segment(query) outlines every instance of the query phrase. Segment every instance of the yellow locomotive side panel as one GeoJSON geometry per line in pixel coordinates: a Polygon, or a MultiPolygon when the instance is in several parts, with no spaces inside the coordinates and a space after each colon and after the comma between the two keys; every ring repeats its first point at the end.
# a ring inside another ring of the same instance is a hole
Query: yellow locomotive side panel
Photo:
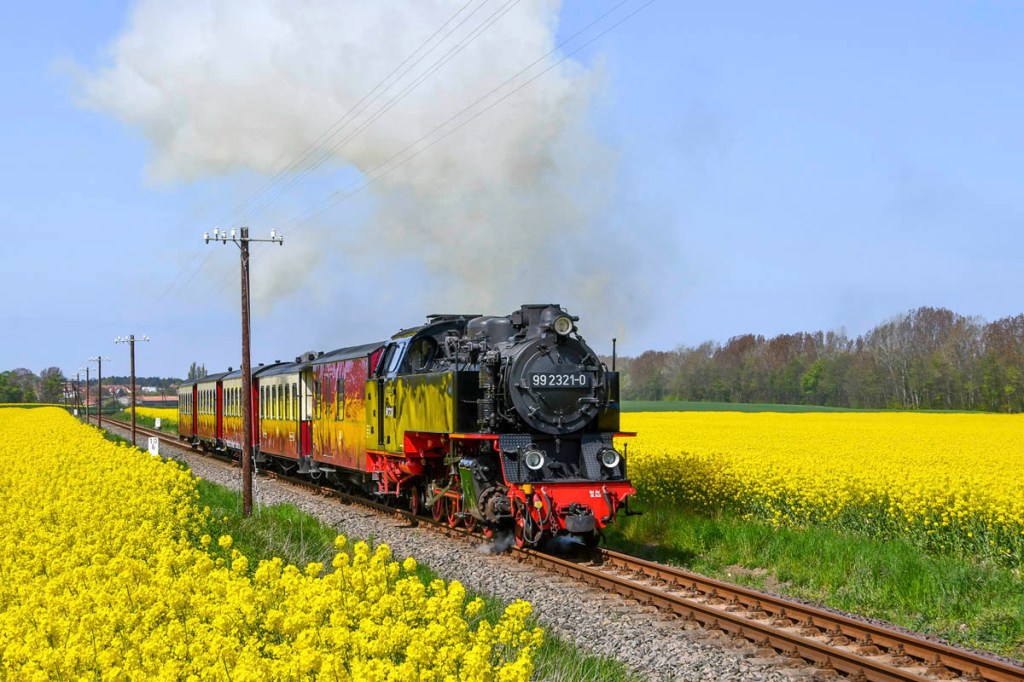
{"type": "Polygon", "coordinates": [[[394,453],[404,453],[404,438],[407,431],[450,434],[454,429],[456,413],[454,372],[442,373],[416,374],[396,377],[385,382],[384,401],[384,450],[394,453]]]}

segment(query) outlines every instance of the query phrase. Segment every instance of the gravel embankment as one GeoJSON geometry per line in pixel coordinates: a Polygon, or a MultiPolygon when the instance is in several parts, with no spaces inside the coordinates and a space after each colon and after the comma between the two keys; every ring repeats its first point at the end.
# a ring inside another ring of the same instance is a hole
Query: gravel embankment
{"type": "MultiPolygon", "coordinates": [[[[488,549],[463,539],[449,538],[425,528],[406,527],[389,518],[358,507],[347,506],[275,480],[258,479],[256,503],[263,504],[291,503],[349,536],[388,544],[397,559],[412,556],[446,579],[456,579],[470,589],[508,601],[522,598],[532,603],[539,622],[547,630],[593,653],[616,658],[638,673],[652,680],[712,680],[726,682],[743,680],[792,681],[794,671],[783,671],[754,662],[716,643],[707,642],[703,630],[688,631],[644,607],[544,571],[518,563],[508,556],[488,554],[488,549]]],[[[240,489],[240,472],[184,448],[171,448],[161,443],[161,454],[184,460],[196,476],[235,489],[240,489]]]]}

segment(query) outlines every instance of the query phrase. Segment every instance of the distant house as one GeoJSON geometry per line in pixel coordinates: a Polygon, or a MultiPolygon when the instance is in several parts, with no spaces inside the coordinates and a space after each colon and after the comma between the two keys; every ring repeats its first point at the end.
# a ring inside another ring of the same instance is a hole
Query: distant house
{"type": "MultiPolygon", "coordinates": [[[[136,406],[141,407],[164,408],[177,408],[178,404],[178,399],[176,394],[158,395],[144,395],[140,393],[136,398],[136,406]]],[[[130,392],[126,392],[122,395],[118,396],[117,401],[124,407],[129,407],[131,404],[131,396],[130,392]]]]}

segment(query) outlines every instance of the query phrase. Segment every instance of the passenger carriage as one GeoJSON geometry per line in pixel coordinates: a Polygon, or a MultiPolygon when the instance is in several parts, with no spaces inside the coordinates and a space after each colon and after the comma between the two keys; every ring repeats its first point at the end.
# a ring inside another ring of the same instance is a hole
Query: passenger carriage
{"type": "Polygon", "coordinates": [[[261,458],[270,456],[292,460],[298,464],[300,473],[309,472],[309,454],[310,450],[309,417],[311,397],[311,389],[309,385],[308,359],[290,363],[280,363],[259,369],[255,375],[259,432],[259,451],[261,458]]]}
{"type": "Polygon", "coordinates": [[[225,372],[206,376],[196,381],[196,427],[195,440],[199,446],[206,450],[215,450],[223,448],[223,424],[222,379],[230,372],[225,372]]]}
{"type": "Polygon", "coordinates": [[[178,432],[180,440],[194,441],[197,431],[196,418],[196,380],[192,379],[180,384],[178,388],[178,432]]]}

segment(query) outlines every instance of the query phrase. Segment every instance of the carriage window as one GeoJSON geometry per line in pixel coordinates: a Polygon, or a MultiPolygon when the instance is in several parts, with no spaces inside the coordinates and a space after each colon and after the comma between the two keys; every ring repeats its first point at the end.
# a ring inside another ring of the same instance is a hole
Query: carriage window
{"type": "Polygon", "coordinates": [[[338,413],[333,417],[339,421],[345,420],[345,377],[338,377],[338,389],[335,395],[337,412],[338,413]]]}
{"type": "Polygon", "coordinates": [[[265,396],[265,387],[261,386],[259,392],[259,414],[261,419],[265,417],[265,407],[266,403],[265,396]]]}
{"type": "Polygon", "coordinates": [[[314,383],[315,416],[318,420],[321,416],[322,409],[321,406],[322,401],[321,386],[321,382],[317,379],[314,383]]]}
{"type": "Polygon", "coordinates": [[[297,420],[301,419],[301,413],[300,415],[298,396],[297,383],[292,383],[292,392],[293,410],[294,418],[297,420]]]}

